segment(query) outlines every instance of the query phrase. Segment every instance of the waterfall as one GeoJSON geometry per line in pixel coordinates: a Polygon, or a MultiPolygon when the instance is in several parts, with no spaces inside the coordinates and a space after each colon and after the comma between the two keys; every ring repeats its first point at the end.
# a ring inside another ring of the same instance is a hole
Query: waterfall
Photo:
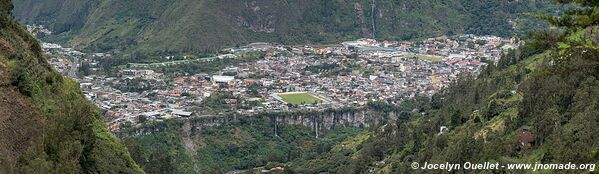
{"type": "Polygon", "coordinates": [[[272,118],[274,118],[274,136],[277,137],[278,137],[278,133],[276,132],[278,132],[277,127],[277,120],[276,116],[272,118]]]}
{"type": "Polygon", "coordinates": [[[316,139],[320,138],[319,137],[318,126],[318,122],[315,118],[315,125],[316,125],[315,129],[316,135],[316,139]]]}
{"type": "Polygon", "coordinates": [[[372,29],[372,35],[373,39],[376,39],[376,33],[375,18],[375,0],[372,1],[371,13],[372,29]]]}

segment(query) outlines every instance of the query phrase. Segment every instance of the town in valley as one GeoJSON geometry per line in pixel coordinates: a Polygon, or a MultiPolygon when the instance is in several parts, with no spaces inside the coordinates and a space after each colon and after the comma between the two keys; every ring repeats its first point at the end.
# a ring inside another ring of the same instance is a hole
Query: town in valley
{"type": "MultiPolygon", "coordinates": [[[[512,38],[503,38],[492,36],[457,35],[433,38],[417,41],[378,41],[371,39],[362,39],[327,45],[305,45],[295,46],[270,43],[254,43],[241,47],[223,49],[219,54],[205,57],[188,56],[162,56],[155,62],[129,63],[113,67],[113,73],[107,73],[103,70],[102,60],[114,58],[110,53],[85,53],[53,43],[43,43],[42,47],[46,53],[49,61],[58,71],[78,81],[86,97],[103,110],[105,118],[111,129],[117,130],[123,126],[134,126],[149,120],[161,121],[167,119],[209,116],[227,114],[251,115],[263,112],[283,112],[303,110],[319,110],[362,107],[373,101],[395,104],[405,99],[420,95],[429,96],[455,82],[462,76],[476,77],[487,64],[497,63],[502,54],[521,45],[522,41],[512,38]]],[[[39,26],[29,26],[29,31],[50,33],[39,26]]]]}

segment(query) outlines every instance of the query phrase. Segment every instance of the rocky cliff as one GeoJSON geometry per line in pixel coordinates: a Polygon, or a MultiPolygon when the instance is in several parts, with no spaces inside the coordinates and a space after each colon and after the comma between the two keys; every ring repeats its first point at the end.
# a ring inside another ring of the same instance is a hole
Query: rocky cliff
{"type": "MultiPolygon", "coordinates": [[[[246,122],[249,124],[261,122],[265,122],[271,125],[273,135],[285,133],[277,129],[277,125],[298,125],[311,128],[315,138],[317,138],[328,130],[339,127],[370,128],[378,126],[382,123],[398,119],[399,115],[397,112],[382,112],[367,108],[360,109],[330,110],[314,112],[295,112],[263,113],[250,116],[231,115],[221,116],[204,116],[189,118],[185,118],[174,120],[175,124],[181,127],[187,123],[195,130],[200,131],[204,128],[208,127],[213,128],[226,124],[236,122],[246,122]]],[[[131,130],[125,130],[117,134],[124,137],[146,135],[163,131],[170,128],[164,124],[158,123],[145,125],[143,127],[131,130]]]]}

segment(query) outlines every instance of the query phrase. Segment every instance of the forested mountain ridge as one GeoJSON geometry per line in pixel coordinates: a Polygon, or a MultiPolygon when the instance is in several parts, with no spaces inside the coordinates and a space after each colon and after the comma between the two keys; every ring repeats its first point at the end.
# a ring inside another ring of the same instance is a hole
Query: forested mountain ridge
{"type": "Polygon", "coordinates": [[[58,35],[50,37],[50,40],[66,42],[73,46],[94,51],[123,51],[127,53],[152,54],[187,53],[205,53],[236,45],[259,41],[280,42],[287,44],[332,43],[375,35],[376,39],[386,39],[395,40],[434,37],[446,34],[469,33],[482,35],[487,34],[510,36],[516,31],[520,32],[536,28],[536,24],[527,19],[525,13],[547,8],[547,2],[542,0],[507,1],[503,0],[479,1],[461,0],[439,1],[432,0],[416,1],[366,0],[272,0],[250,1],[228,0],[185,0],[179,1],[165,0],[151,1],[137,0],[127,1],[105,0],[22,0],[15,3],[15,15],[21,23],[46,25],[58,35]]]}
{"type": "Polygon", "coordinates": [[[84,98],[77,83],[60,75],[47,62],[37,41],[21,26],[11,16],[11,11],[13,7],[10,0],[0,0],[0,127],[0,173],[144,173],[131,158],[127,150],[113,134],[108,131],[98,110],[84,98]]]}

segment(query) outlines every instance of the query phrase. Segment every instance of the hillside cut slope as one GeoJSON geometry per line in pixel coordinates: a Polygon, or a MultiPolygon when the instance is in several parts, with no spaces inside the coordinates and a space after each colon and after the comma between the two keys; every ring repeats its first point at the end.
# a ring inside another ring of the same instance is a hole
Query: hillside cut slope
{"type": "Polygon", "coordinates": [[[102,118],[96,108],[84,98],[77,84],[73,81],[62,76],[53,70],[44,57],[39,44],[24,28],[15,22],[10,13],[13,7],[10,0],[0,0],[0,173],[144,173],[131,158],[127,150],[114,135],[106,129],[102,118]]]}

